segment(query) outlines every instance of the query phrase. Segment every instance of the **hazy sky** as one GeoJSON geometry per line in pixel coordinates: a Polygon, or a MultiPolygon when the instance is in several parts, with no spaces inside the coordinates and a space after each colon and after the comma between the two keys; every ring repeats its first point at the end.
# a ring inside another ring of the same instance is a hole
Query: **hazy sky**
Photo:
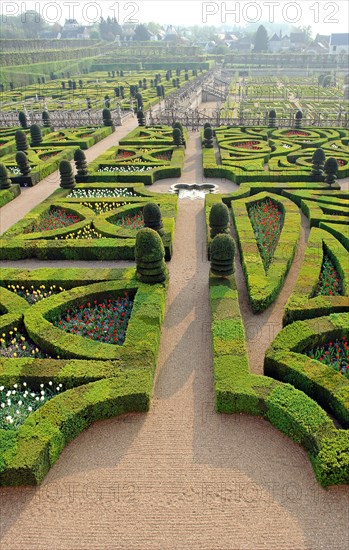
{"type": "Polygon", "coordinates": [[[215,25],[219,26],[223,23],[242,26],[250,22],[269,21],[277,24],[286,23],[298,26],[305,25],[311,25],[314,29],[314,33],[330,34],[334,32],[348,32],[349,13],[348,8],[349,2],[345,0],[330,1],[326,0],[300,0],[296,1],[286,0],[239,1],[231,0],[223,2],[219,1],[185,0],[152,0],[118,1],[102,0],[98,1],[82,0],[61,0],[57,1],[43,0],[14,1],[10,0],[2,0],[0,9],[2,16],[21,13],[27,9],[34,9],[50,22],[64,22],[64,18],[75,18],[86,24],[91,24],[102,17],[115,16],[122,25],[128,21],[141,22],[155,21],[163,24],[186,25],[215,25]]]}

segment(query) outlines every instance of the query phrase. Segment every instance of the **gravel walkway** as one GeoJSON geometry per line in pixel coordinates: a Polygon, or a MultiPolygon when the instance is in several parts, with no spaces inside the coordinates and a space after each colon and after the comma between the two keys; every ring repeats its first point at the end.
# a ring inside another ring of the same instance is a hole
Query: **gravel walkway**
{"type": "MultiPolygon", "coordinates": [[[[322,490],[315,480],[312,468],[304,451],[262,419],[241,415],[219,415],[214,413],[208,282],[209,265],[206,259],[204,210],[202,201],[181,200],[176,227],[174,255],[170,265],[170,279],[167,308],[151,411],[146,415],[131,415],[96,423],[68,445],[39,488],[5,488],[1,490],[0,527],[2,548],[10,550],[202,550],[347,550],[349,545],[348,524],[349,501],[348,486],[322,490]]],[[[183,182],[202,181],[199,141],[194,133],[189,142],[186,165],[182,178],[183,182]]],[[[286,282],[291,286],[298,267],[286,282]]],[[[272,309],[281,308],[284,297],[272,309]]]]}

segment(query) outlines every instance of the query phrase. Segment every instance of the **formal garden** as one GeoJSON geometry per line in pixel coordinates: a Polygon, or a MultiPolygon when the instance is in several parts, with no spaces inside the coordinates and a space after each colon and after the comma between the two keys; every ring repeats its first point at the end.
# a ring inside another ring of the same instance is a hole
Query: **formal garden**
{"type": "MultiPolygon", "coordinates": [[[[144,112],[182,84],[199,76],[196,67],[189,72],[177,68],[153,72],[140,70],[126,77],[123,70],[92,73],[75,79],[40,82],[40,98],[35,85],[1,92],[4,110],[18,110],[19,126],[0,129],[0,203],[4,211],[14,206],[24,192],[30,198],[31,188],[58,169],[57,187],[2,232],[0,257],[5,263],[1,270],[0,337],[0,485],[35,485],[41,483],[65,447],[93,422],[130,413],[146,413],[151,407],[163,323],[166,318],[166,299],[177,250],[188,243],[175,241],[179,208],[192,217],[191,201],[180,201],[169,187],[202,169],[203,183],[217,184],[219,192],[205,194],[206,241],[197,244],[211,264],[207,284],[211,313],[209,347],[212,343],[215,412],[232,415],[245,414],[263,418],[305,450],[321,487],[349,484],[349,275],[348,194],[340,184],[349,177],[349,133],[346,127],[304,126],[299,105],[290,127],[277,126],[278,107],[296,96],[312,103],[310,83],[251,82],[244,90],[245,97],[264,97],[270,108],[260,124],[249,126],[216,126],[206,123],[198,135],[199,150],[192,149],[195,136],[179,123],[147,125],[144,112]],[[281,312],[282,327],[261,353],[263,368],[259,373],[250,362],[247,328],[241,305],[243,284],[247,295],[246,307],[256,323],[262,314],[280,306],[278,301],[298,255],[302,261],[281,312]],[[52,128],[49,110],[83,109],[87,98],[101,113],[100,125],[75,128],[52,128]],[[87,161],[85,151],[113,135],[115,130],[109,110],[131,108],[137,114],[132,128],[87,161]],[[31,101],[31,109],[40,111],[46,101],[42,124],[29,124],[22,106],[31,101]],[[26,261],[40,262],[33,269],[15,263],[26,261]],[[74,261],[84,261],[86,268],[69,266],[74,261]],[[115,267],[98,266],[98,262],[115,262],[115,267]],[[45,267],[45,261],[56,262],[54,267],[45,267]],[[238,267],[243,275],[243,283],[237,278],[238,267]],[[275,96],[267,97],[272,84],[275,96]]],[[[327,87],[319,92],[319,101],[337,102],[335,88],[327,87]]],[[[262,102],[254,105],[254,117],[264,109],[262,102]]]]}

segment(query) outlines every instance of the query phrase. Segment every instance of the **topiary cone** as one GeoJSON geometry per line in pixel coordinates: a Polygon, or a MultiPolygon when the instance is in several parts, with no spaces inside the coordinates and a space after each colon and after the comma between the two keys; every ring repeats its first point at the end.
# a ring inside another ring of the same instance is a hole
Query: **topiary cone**
{"type": "Polygon", "coordinates": [[[163,224],[160,207],[155,203],[146,203],[143,209],[144,226],[150,228],[154,230],[160,235],[166,234],[163,228],[163,224]]]}
{"type": "Polygon", "coordinates": [[[234,273],[235,244],[231,236],[227,234],[220,234],[215,236],[211,243],[210,249],[211,273],[216,276],[227,277],[234,273]]]}
{"type": "Polygon", "coordinates": [[[43,140],[42,136],[41,129],[37,124],[35,124],[30,127],[31,141],[31,146],[33,147],[40,146],[43,140]]]}
{"type": "Polygon", "coordinates": [[[105,126],[112,126],[113,124],[111,113],[111,112],[108,108],[104,108],[102,112],[103,122],[105,126]]]}
{"type": "Polygon", "coordinates": [[[29,164],[27,155],[22,151],[18,151],[16,154],[16,162],[18,167],[20,171],[23,176],[27,176],[30,172],[31,168],[29,164]]]}
{"type": "Polygon", "coordinates": [[[9,189],[12,183],[10,178],[9,177],[8,172],[6,166],[2,163],[0,163],[0,189],[9,189]]]}
{"type": "Polygon", "coordinates": [[[65,160],[61,160],[59,165],[60,179],[60,186],[64,189],[71,189],[75,187],[75,181],[72,168],[69,161],[65,160]]]}
{"type": "Polygon", "coordinates": [[[322,148],[317,148],[314,152],[312,158],[312,167],[311,176],[313,181],[323,181],[324,177],[324,173],[323,171],[325,160],[326,159],[325,154],[322,148]]]}
{"type": "Polygon", "coordinates": [[[141,282],[151,284],[160,283],[166,280],[167,271],[164,259],[165,253],[163,242],[157,232],[149,228],[145,228],[138,231],[136,239],[135,251],[136,267],[136,276],[141,282]]]}
{"type": "Polygon", "coordinates": [[[19,121],[22,128],[27,129],[28,127],[28,121],[26,115],[23,111],[20,111],[19,114],[19,121]]]}
{"type": "Polygon", "coordinates": [[[215,203],[212,207],[210,211],[209,217],[210,235],[213,239],[217,234],[224,233],[228,233],[230,224],[229,215],[229,210],[227,206],[222,202],[218,203],[215,203]]]}
{"type": "Polygon", "coordinates": [[[17,130],[15,134],[16,147],[17,151],[27,151],[29,148],[27,137],[24,131],[22,130],[17,130]]]}
{"type": "Polygon", "coordinates": [[[331,157],[326,160],[324,167],[325,174],[325,180],[324,178],[325,183],[329,184],[330,186],[335,183],[337,178],[338,172],[338,164],[337,160],[333,157],[331,157]]]}
{"type": "Polygon", "coordinates": [[[85,176],[88,175],[87,163],[85,153],[79,147],[74,153],[74,160],[77,171],[77,175],[81,176],[85,176]]]}

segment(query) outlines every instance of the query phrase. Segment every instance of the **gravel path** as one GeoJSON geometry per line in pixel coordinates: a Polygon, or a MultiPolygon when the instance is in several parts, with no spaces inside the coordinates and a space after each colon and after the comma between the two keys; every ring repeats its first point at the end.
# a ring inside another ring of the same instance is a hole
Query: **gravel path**
{"type": "MultiPolygon", "coordinates": [[[[348,524],[349,498],[347,486],[322,490],[317,483],[305,452],[262,419],[241,415],[219,415],[214,412],[208,281],[209,264],[206,259],[204,210],[202,201],[181,200],[178,214],[173,258],[169,265],[170,277],[168,300],[151,411],[146,415],[131,415],[96,423],[68,445],[39,488],[4,488],[0,490],[1,501],[0,520],[1,548],[12,550],[171,550],[347,550],[349,545],[348,524]]],[[[194,133],[188,144],[186,165],[182,178],[182,182],[202,181],[199,143],[194,133]]],[[[286,283],[291,286],[297,270],[296,266],[286,283]]],[[[281,296],[273,310],[280,308],[285,297],[281,296]]],[[[161,190],[161,181],[154,189],[161,190]]]]}

